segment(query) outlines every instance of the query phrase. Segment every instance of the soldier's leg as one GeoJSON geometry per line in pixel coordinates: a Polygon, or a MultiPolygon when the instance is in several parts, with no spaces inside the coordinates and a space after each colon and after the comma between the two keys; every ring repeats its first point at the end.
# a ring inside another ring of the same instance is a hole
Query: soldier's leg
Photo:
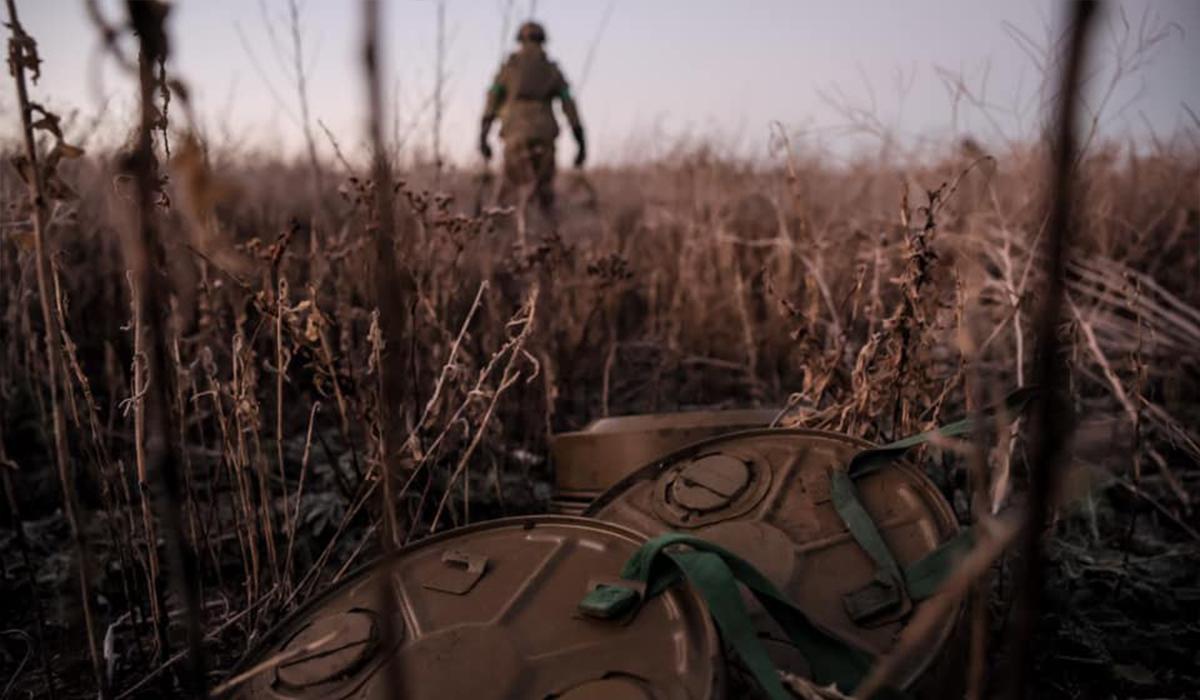
{"type": "MultiPolygon", "coordinates": [[[[486,208],[490,210],[502,209],[509,206],[512,198],[512,190],[509,178],[509,155],[506,148],[496,173],[488,184],[488,194],[483,199],[486,203],[486,208]]],[[[492,220],[495,232],[499,241],[507,240],[510,236],[513,228],[511,217],[494,214],[492,220]]]]}
{"type": "Polygon", "coordinates": [[[530,144],[521,140],[506,145],[505,154],[505,167],[507,186],[514,199],[515,212],[514,217],[517,234],[518,243],[522,248],[526,245],[528,220],[528,204],[533,192],[535,183],[530,144]]]}
{"type": "Polygon", "coordinates": [[[556,170],[556,156],[554,143],[539,143],[534,164],[536,171],[536,196],[541,211],[553,234],[557,234],[559,225],[558,215],[554,185],[556,170]]]}
{"type": "Polygon", "coordinates": [[[504,207],[511,206],[516,192],[516,184],[519,179],[520,166],[519,162],[520,158],[518,149],[511,147],[506,143],[503,155],[503,162],[500,171],[500,176],[497,180],[492,204],[497,207],[504,207]]]}

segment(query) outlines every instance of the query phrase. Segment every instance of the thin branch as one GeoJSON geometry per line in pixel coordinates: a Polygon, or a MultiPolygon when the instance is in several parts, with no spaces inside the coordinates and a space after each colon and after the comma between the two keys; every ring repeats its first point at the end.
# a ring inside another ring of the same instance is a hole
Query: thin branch
{"type": "Polygon", "coordinates": [[[176,594],[185,606],[188,652],[183,691],[194,697],[205,698],[207,685],[203,644],[203,617],[195,556],[185,538],[181,517],[181,484],[177,446],[174,442],[167,384],[170,375],[164,319],[169,317],[160,305],[167,303],[170,292],[157,273],[159,238],[156,224],[157,188],[156,162],[151,137],[157,121],[154,99],[158,86],[154,68],[165,61],[169,54],[165,22],[169,7],[161,2],[145,0],[127,0],[127,7],[131,24],[139,40],[138,67],[141,103],[141,119],[136,149],[128,163],[137,182],[136,228],[126,236],[125,255],[137,291],[138,314],[146,328],[148,343],[145,349],[149,374],[145,411],[147,450],[147,471],[158,487],[157,501],[164,526],[171,581],[176,594]]]}
{"type": "Polygon", "coordinates": [[[91,565],[85,531],[80,519],[76,493],[76,485],[66,433],[67,428],[59,398],[60,380],[65,379],[64,370],[60,365],[60,318],[53,312],[51,301],[49,259],[46,247],[46,236],[48,227],[47,200],[43,171],[37,150],[32,123],[33,110],[27,93],[26,72],[31,69],[36,79],[40,66],[34,39],[25,32],[19,20],[14,0],[6,0],[11,36],[9,40],[9,68],[15,82],[20,111],[25,160],[28,165],[27,185],[33,211],[33,227],[38,295],[44,326],[45,356],[53,426],[53,454],[63,496],[63,505],[74,543],[86,642],[96,686],[102,698],[109,696],[97,639],[92,604],[91,565]]]}
{"type": "Polygon", "coordinates": [[[1093,0],[1082,0],[1069,6],[1069,38],[1059,89],[1055,132],[1052,144],[1053,176],[1050,190],[1045,263],[1047,285],[1037,323],[1038,348],[1035,381],[1041,388],[1031,423],[1034,430],[1030,462],[1030,501],[1023,535],[1024,565],[1015,606],[1017,616],[1009,650],[1014,663],[1011,692],[1014,698],[1025,698],[1034,658],[1035,639],[1044,585],[1043,532],[1055,503],[1059,485],[1063,449],[1070,431],[1069,404],[1063,395],[1065,373],[1059,351],[1058,333],[1066,287],[1065,278],[1068,257],[1076,226],[1076,122],[1079,106],[1078,97],[1087,49],[1090,25],[1096,13],[1097,3],[1093,0]]]}
{"type": "MultiPolygon", "coordinates": [[[[367,134],[373,157],[374,217],[371,228],[375,257],[374,290],[383,348],[377,368],[381,388],[379,399],[381,454],[380,504],[382,517],[381,544],[385,554],[395,551],[399,537],[391,479],[401,470],[402,429],[404,348],[411,286],[402,282],[396,259],[396,241],[393,179],[384,139],[383,89],[379,27],[381,22],[380,0],[362,0],[362,56],[368,109],[367,134]]],[[[396,642],[396,632],[394,624],[397,603],[389,587],[381,587],[379,602],[384,622],[382,633],[384,649],[396,642]]],[[[398,697],[403,687],[403,666],[399,662],[388,664],[384,696],[398,697]]]]}

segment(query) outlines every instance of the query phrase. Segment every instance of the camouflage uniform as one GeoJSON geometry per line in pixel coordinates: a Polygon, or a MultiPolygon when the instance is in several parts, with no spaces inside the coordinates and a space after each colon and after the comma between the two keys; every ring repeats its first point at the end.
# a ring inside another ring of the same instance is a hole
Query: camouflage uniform
{"type": "Polygon", "coordinates": [[[519,50],[511,54],[497,74],[488,93],[482,123],[480,149],[486,159],[491,157],[488,135],[492,123],[498,115],[501,120],[500,136],[504,142],[504,165],[497,200],[506,202],[514,190],[536,198],[543,210],[552,213],[554,203],[555,141],[560,131],[553,109],[553,100],[558,98],[579,148],[575,162],[580,167],[587,156],[583,128],[567,83],[557,65],[549,59],[543,49],[544,31],[535,23],[525,23],[518,32],[519,50]]]}

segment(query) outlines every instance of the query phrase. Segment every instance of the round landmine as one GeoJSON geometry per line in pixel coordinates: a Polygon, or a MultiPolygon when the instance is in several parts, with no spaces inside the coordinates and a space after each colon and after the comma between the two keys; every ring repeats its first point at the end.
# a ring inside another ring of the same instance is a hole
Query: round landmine
{"type": "Polygon", "coordinates": [[[258,669],[235,693],[235,697],[274,700],[432,698],[675,698],[683,700],[722,698],[725,668],[717,635],[702,600],[688,587],[677,586],[646,602],[636,613],[605,621],[581,614],[578,603],[594,588],[616,581],[622,566],[645,540],[640,534],[615,524],[567,516],[536,516],[498,520],[433,536],[362,569],[281,624],[243,662],[235,673],[258,669]]]}
{"type": "MultiPolygon", "coordinates": [[[[713,541],[752,563],[821,626],[858,647],[878,655],[886,652],[905,636],[907,622],[925,601],[914,601],[893,589],[880,592],[874,562],[850,534],[831,501],[831,471],[845,468],[853,456],[871,444],[845,435],[801,429],[770,429],[729,434],[694,444],[639,469],[605,492],[584,514],[624,525],[651,536],[679,530],[713,541]]],[[[855,481],[860,499],[901,568],[920,560],[960,530],[951,508],[929,479],[912,465],[902,461],[855,481]]],[[[920,690],[930,678],[942,676],[930,670],[961,622],[961,609],[941,622],[931,642],[902,669],[899,680],[902,687],[920,690]]],[[[772,656],[781,667],[803,676],[809,671],[797,653],[788,653],[789,642],[752,597],[744,596],[772,656]]]]}
{"type": "Polygon", "coordinates": [[[597,496],[635,470],[688,445],[723,434],[769,426],[779,413],[779,409],[736,409],[622,416],[597,419],[578,431],[559,433],[550,437],[550,448],[555,474],[555,494],[550,503],[552,512],[575,514],[583,512],[597,496]]]}

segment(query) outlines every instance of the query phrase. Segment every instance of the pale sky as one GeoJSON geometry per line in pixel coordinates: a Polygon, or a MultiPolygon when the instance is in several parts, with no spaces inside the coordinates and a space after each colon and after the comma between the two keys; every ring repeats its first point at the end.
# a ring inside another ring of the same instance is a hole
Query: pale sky
{"type": "MultiPolygon", "coordinates": [[[[660,154],[680,135],[708,138],[741,156],[767,157],[771,122],[786,124],[800,148],[821,147],[840,154],[879,141],[851,134],[844,106],[868,111],[908,149],[968,134],[986,143],[1029,137],[1037,127],[1040,72],[1027,40],[1044,46],[1060,20],[1061,4],[1036,0],[825,0],[542,0],[531,7],[548,30],[547,48],[574,85],[588,132],[594,162],[636,160],[660,154]],[[955,111],[943,77],[962,74],[969,89],[990,105],[986,113],[962,100],[955,111]]],[[[187,82],[208,136],[295,154],[302,145],[295,91],[263,20],[264,7],[284,49],[290,51],[286,0],[180,0],[172,11],[173,71],[187,82]]],[[[1170,136],[1200,111],[1200,0],[1128,0],[1108,3],[1098,38],[1091,100],[1099,104],[1118,54],[1131,66],[1138,36],[1166,32],[1133,74],[1122,81],[1101,114],[1101,131],[1108,136],[1170,136]]],[[[81,0],[17,0],[23,23],[39,42],[45,67],[33,97],[86,124],[107,104],[105,141],[120,140],[132,122],[134,83],[103,56],[81,0]]],[[[443,141],[451,162],[472,166],[483,95],[503,51],[511,50],[515,25],[531,13],[530,0],[445,0],[447,73],[443,141]],[[508,32],[502,36],[506,4],[513,8],[508,32]]],[[[344,149],[354,152],[362,142],[363,84],[359,65],[360,5],[356,0],[299,0],[313,118],[327,124],[344,149]]],[[[399,95],[399,117],[408,147],[430,147],[437,0],[392,0],[384,3],[389,84],[399,95]]],[[[0,136],[15,136],[14,91],[7,77],[0,92],[0,136]]],[[[331,154],[325,134],[314,124],[322,156],[331,154]]],[[[564,160],[574,152],[566,135],[559,145],[564,160]]],[[[102,1],[115,18],[123,2],[102,1]]]]}

